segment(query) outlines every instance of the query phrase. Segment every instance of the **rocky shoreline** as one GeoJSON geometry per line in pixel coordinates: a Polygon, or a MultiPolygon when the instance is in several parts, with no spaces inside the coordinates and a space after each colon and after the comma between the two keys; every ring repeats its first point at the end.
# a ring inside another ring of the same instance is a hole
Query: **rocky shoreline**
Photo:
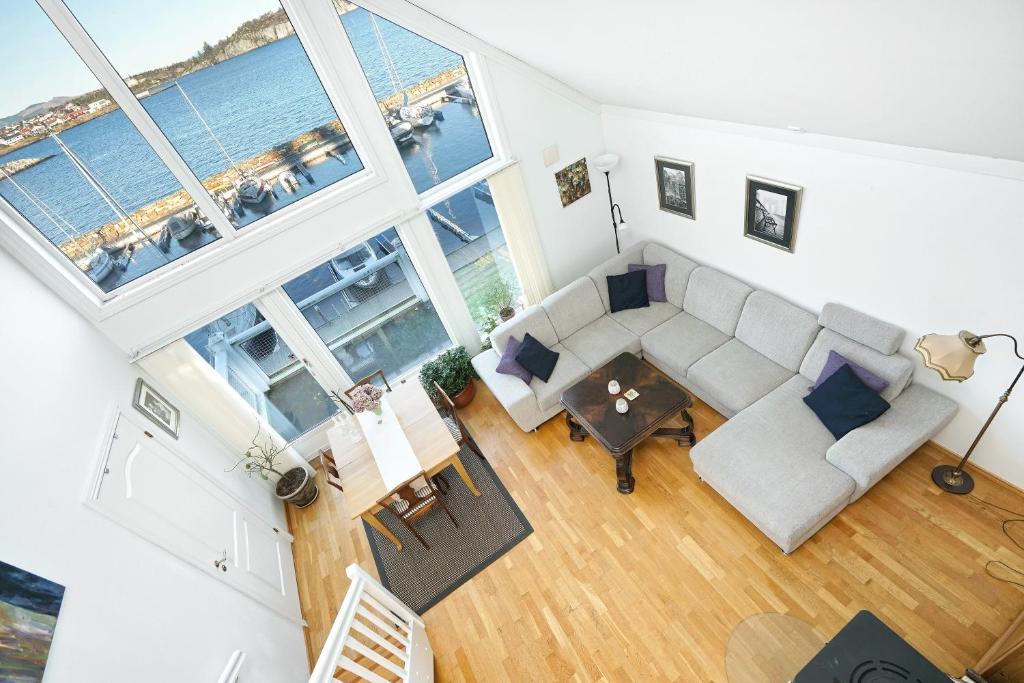
{"type": "Polygon", "coordinates": [[[55,156],[54,154],[50,154],[43,157],[18,159],[4,164],[0,164],[0,170],[8,176],[13,176],[17,174],[41,163],[55,156]]]}

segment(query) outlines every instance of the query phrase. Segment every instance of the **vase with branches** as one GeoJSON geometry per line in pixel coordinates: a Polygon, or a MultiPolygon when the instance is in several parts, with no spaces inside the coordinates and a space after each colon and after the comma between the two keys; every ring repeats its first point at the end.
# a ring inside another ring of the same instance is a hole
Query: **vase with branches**
{"type": "Polygon", "coordinates": [[[275,494],[280,499],[293,504],[301,508],[309,505],[318,497],[318,487],[306,468],[297,466],[286,469],[281,465],[289,444],[279,447],[270,434],[263,432],[262,425],[258,422],[256,432],[250,442],[250,446],[241,454],[241,459],[228,471],[233,471],[240,468],[249,476],[269,480],[271,474],[276,475],[275,494]]]}

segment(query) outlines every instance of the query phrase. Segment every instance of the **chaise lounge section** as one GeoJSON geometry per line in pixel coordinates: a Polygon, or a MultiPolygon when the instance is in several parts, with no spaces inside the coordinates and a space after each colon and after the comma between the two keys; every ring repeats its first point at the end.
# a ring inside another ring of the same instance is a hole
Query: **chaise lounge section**
{"type": "Polygon", "coordinates": [[[792,552],[850,503],[856,500],[952,419],[957,404],[924,387],[910,383],[914,364],[898,352],[904,336],[903,329],[836,303],[826,304],[819,316],[710,267],[701,265],[657,243],[640,243],[608,261],[491,332],[492,348],[473,358],[474,368],[521,429],[529,431],[561,412],[560,393],[624,350],[643,357],[730,420],[690,449],[694,471],[785,552],[792,552]],[[825,365],[832,350],[889,382],[880,395],[892,405],[881,417],[846,434],[838,442],[803,400],[825,365]],[[606,277],[626,272],[629,264],[666,264],[666,300],[646,307],[611,313],[606,277]],[[495,370],[510,335],[521,339],[526,332],[561,355],[547,384],[535,377],[529,384],[495,370]]]}

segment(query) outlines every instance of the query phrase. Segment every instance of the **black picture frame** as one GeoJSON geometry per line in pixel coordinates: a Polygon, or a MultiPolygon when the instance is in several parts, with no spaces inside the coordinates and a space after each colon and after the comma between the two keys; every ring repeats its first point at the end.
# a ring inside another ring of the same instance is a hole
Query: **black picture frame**
{"type": "Polygon", "coordinates": [[[746,178],[746,192],[744,236],[776,248],[792,253],[794,249],[794,244],[803,188],[799,186],[748,174],[746,178]]]}
{"type": "Polygon", "coordinates": [[[656,156],[655,161],[655,167],[659,201],[659,208],[664,211],[690,219],[695,221],[694,163],[666,157],[656,156]]]}

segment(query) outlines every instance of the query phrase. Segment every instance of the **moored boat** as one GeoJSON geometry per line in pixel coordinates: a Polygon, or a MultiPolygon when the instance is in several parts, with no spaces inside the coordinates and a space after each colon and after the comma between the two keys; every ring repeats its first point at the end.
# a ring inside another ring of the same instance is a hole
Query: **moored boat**
{"type": "Polygon", "coordinates": [[[90,256],[87,266],[87,272],[89,276],[94,282],[98,283],[110,275],[113,270],[114,262],[108,253],[100,248],[96,248],[90,256]]]}
{"type": "MultiPolygon", "coordinates": [[[[348,278],[372,266],[377,260],[377,256],[369,242],[364,242],[334,258],[330,260],[331,267],[340,280],[348,278]]],[[[378,273],[375,269],[364,278],[356,281],[355,285],[361,287],[372,287],[377,283],[378,273]]]]}
{"type": "Polygon", "coordinates": [[[390,126],[390,131],[394,142],[398,145],[406,144],[414,140],[413,133],[413,127],[411,123],[404,121],[399,121],[390,126]]]}
{"type": "Polygon", "coordinates": [[[245,175],[237,181],[236,188],[238,199],[243,203],[252,205],[259,204],[265,200],[269,191],[267,185],[263,179],[252,175],[245,175]]]}
{"type": "Polygon", "coordinates": [[[278,181],[282,188],[287,192],[292,193],[298,190],[299,186],[299,182],[295,174],[290,171],[285,171],[278,176],[278,181]]]}
{"type": "Polygon", "coordinates": [[[191,211],[186,212],[172,216],[168,221],[167,226],[174,239],[180,241],[188,237],[193,234],[197,227],[197,216],[195,212],[191,211]]]}
{"type": "Polygon", "coordinates": [[[428,127],[434,123],[435,119],[435,112],[432,107],[423,105],[404,105],[399,110],[399,116],[403,121],[408,123],[415,127],[420,128],[428,127]]]}

